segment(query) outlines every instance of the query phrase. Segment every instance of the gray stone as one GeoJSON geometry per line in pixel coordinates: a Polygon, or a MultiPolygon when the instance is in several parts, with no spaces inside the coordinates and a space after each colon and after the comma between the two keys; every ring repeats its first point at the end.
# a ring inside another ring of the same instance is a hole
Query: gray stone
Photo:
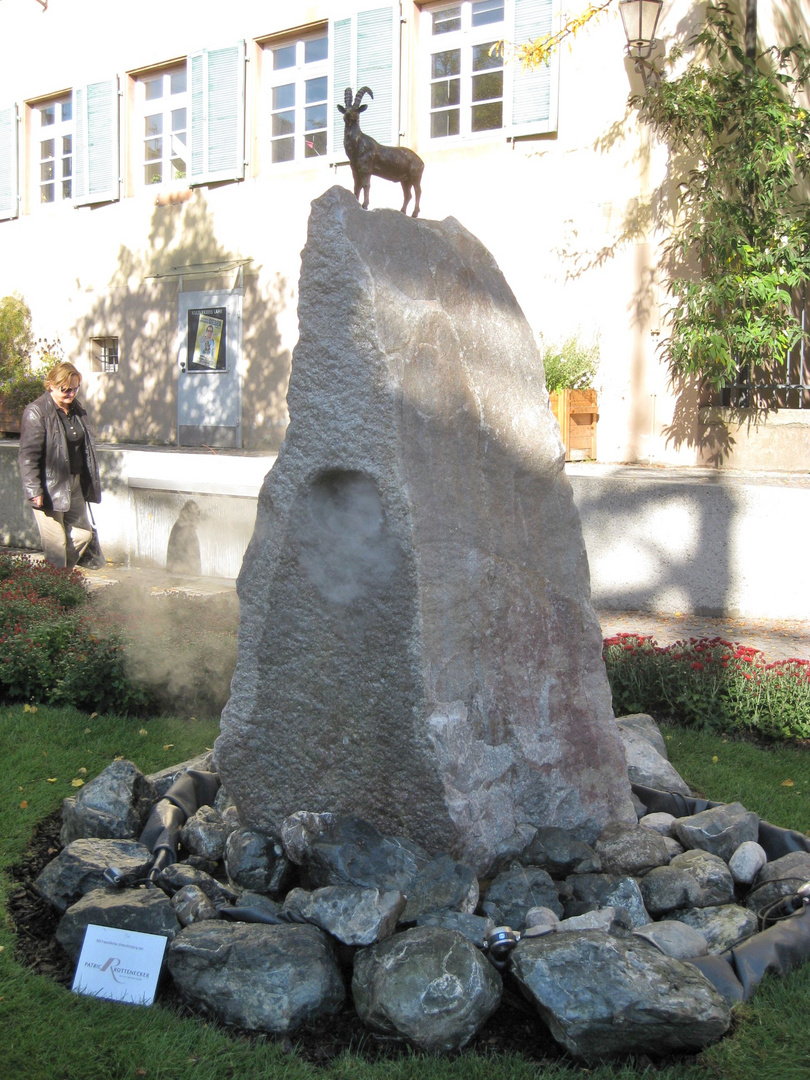
{"type": "Polygon", "coordinates": [[[421,870],[429,861],[429,856],[417,846],[403,839],[383,836],[370,822],[348,816],[334,816],[317,839],[312,839],[305,853],[305,864],[312,887],[323,887],[329,885],[354,885],[367,888],[377,888],[383,891],[399,890],[407,895],[421,870]]]}
{"type": "Polygon", "coordinates": [[[239,895],[236,890],[216,880],[212,875],[201,869],[192,866],[187,862],[178,862],[170,865],[162,869],[155,879],[155,884],[171,896],[187,886],[193,885],[201,889],[216,908],[230,905],[236,902],[239,895]]]}
{"type": "Polygon", "coordinates": [[[519,855],[517,861],[525,865],[537,866],[545,870],[554,878],[564,878],[573,873],[599,873],[602,868],[600,858],[592,847],[576,839],[566,830],[551,826],[539,828],[528,844],[519,855]]]}
{"type": "Polygon", "coordinates": [[[594,848],[601,861],[603,873],[636,876],[641,875],[653,868],[669,864],[669,854],[661,836],[654,831],[637,824],[610,824],[595,842],[594,848]]]}
{"type": "Polygon", "coordinates": [[[758,930],[757,917],[753,912],[737,904],[727,904],[702,908],[671,912],[670,919],[683,922],[701,933],[706,941],[709,953],[718,954],[729,949],[758,930]]]}
{"type": "Polygon", "coordinates": [[[87,893],[67,909],[60,921],[56,931],[56,938],[71,958],[76,961],[81,951],[87,926],[91,924],[164,936],[171,941],[181,928],[170,900],[160,890],[145,888],[120,890],[116,888],[97,888],[87,893]]]}
{"type": "Polygon", "coordinates": [[[631,936],[622,938],[596,931],[584,931],[578,934],[552,934],[539,938],[523,938],[511,954],[511,971],[557,1042],[575,1056],[592,1062],[623,1054],[662,1054],[697,1050],[720,1039],[730,1025],[730,1007],[698,969],[667,956],[647,942],[631,936]]]}
{"type": "Polygon", "coordinates": [[[449,909],[471,914],[475,912],[479,899],[479,884],[475,872],[469,867],[457,862],[447,855],[436,857],[423,867],[411,885],[408,893],[406,906],[401,917],[402,923],[416,922],[420,916],[434,910],[449,909]]]}
{"type": "Polygon", "coordinates": [[[329,886],[310,892],[297,888],[287,894],[282,909],[283,913],[293,915],[296,921],[304,921],[318,926],[345,944],[352,946],[368,946],[390,936],[394,931],[406,903],[405,895],[398,891],[381,892],[377,889],[343,885],[345,886],[329,886]]]}
{"type": "Polygon", "coordinates": [[[663,812],[655,812],[643,816],[639,821],[639,825],[653,830],[657,832],[665,838],[672,837],[673,826],[676,820],[675,816],[669,813],[663,812]]]}
{"type": "Polygon", "coordinates": [[[707,940],[699,930],[685,922],[674,919],[657,921],[635,929],[633,933],[655,945],[662,953],[680,960],[707,955],[709,950],[707,940]]]}
{"type": "Polygon", "coordinates": [[[465,1046],[500,1004],[503,984],[496,970],[461,933],[436,927],[424,926],[414,928],[360,952],[356,957],[352,982],[352,993],[357,1014],[373,1030],[406,1040],[422,1051],[451,1051],[465,1046]]]}
{"type": "Polygon", "coordinates": [[[42,870],[35,882],[36,888],[45,899],[62,912],[87,892],[105,887],[104,871],[113,866],[123,874],[124,883],[131,884],[145,877],[152,863],[152,853],[145,846],[130,840],[102,839],[79,839],[70,843],[42,870]]]}
{"type": "Polygon", "coordinates": [[[566,880],[572,890],[572,901],[565,904],[565,915],[569,917],[591,910],[610,906],[623,909],[627,912],[633,926],[644,925],[650,921],[650,916],[645,906],[638,882],[630,876],[594,874],[588,875],[571,876],[566,880]],[[579,909],[575,905],[583,905],[579,909]]]}
{"type": "Polygon", "coordinates": [[[664,836],[663,839],[670,861],[677,855],[682,854],[685,850],[683,846],[676,840],[672,837],[668,836],[664,836]]]}
{"type": "Polygon", "coordinates": [[[315,926],[232,923],[221,920],[200,922],[182,930],[169,947],[168,968],[183,999],[224,1023],[281,1035],[293,1032],[308,1023],[339,1012],[345,999],[343,980],[327,936],[315,926]]]}
{"type": "Polygon", "coordinates": [[[203,806],[187,819],[180,832],[180,842],[187,851],[216,863],[223,859],[227,837],[238,825],[238,821],[234,820],[235,812],[227,821],[223,816],[222,812],[210,806],[203,806]]]}
{"type": "Polygon", "coordinates": [[[212,752],[208,751],[193,758],[147,775],[146,779],[154,787],[157,800],[164,798],[166,794],[173,784],[191,769],[202,772],[212,772],[212,752]]]}
{"type": "Polygon", "coordinates": [[[252,909],[265,914],[273,918],[279,918],[282,910],[283,903],[263,894],[250,891],[245,891],[240,894],[235,902],[234,907],[252,909]]]}
{"type": "Polygon", "coordinates": [[[151,808],[158,796],[155,786],[128,760],[118,760],[113,762],[80,789],[76,795],[63,801],[63,823],[59,839],[64,846],[79,838],[135,839],[139,835],[151,808]]]}
{"type": "Polygon", "coordinates": [[[755,879],[760,870],[768,861],[767,854],[762,846],[756,841],[745,841],[735,850],[728,862],[729,868],[736,883],[750,885],[755,879]]]}
{"type": "Polygon", "coordinates": [[[661,757],[668,760],[668,752],[665,739],[661,732],[660,728],[652,716],[644,713],[635,713],[616,718],[621,732],[631,731],[635,734],[647,740],[661,757]]]}
{"type": "Polygon", "coordinates": [[[496,926],[491,919],[485,916],[460,912],[447,909],[431,911],[420,916],[417,920],[417,926],[433,926],[455,931],[460,933],[478,948],[483,948],[487,940],[496,926]]]}
{"type": "Polygon", "coordinates": [[[305,863],[310,845],[314,841],[327,837],[335,819],[332,813],[313,813],[306,811],[299,811],[284,819],[281,825],[280,838],[288,859],[297,865],[305,863]]]}
{"type": "Polygon", "coordinates": [[[556,885],[546,871],[536,867],[519,867],[499,874],[491,882],[481,906],[482,911],[492,919],[496,925],[506,925],[518,930],[525,926],[528,912],[538,906],[547,907],[559,916],[563,916],[563,906],[560,902],[556,885]]]}
{"type": "Polygon", "coordinates": [[[663,742],[659,732],[659,740],[652,739],[640,731],[637,725],[628,723],[631,718],[625,718],[617,723],[617,727],[622,740],[627,760],[628,774],[631,782],[657,789],[677,792],[684,795],[692,794],[688,786],[666,757],[665,743],[662,754],[660,747],[663,742]]]}
{"type": "Polygon", "coordinates": [[[690,850],[674,857],[669,865],[652,870],[640,880],[640,887],[646,907],[653,917],[667,914],[681,908],[714,906],[731,902],[734,898],[734,882],[726,863],[718,856],[702,850],[690,850]]]}
{"type": "Polygon", "coordinates": [[[787,896],[793,895],[802,885],[810,881],[810,853],[803,851],[793,852],[767,863],[759,872],[745,901],[747,907],[755,911],[759,911],[787,896]]]}
{"type": "Polygon", "coordinates": [[[539,906],[530,909],[526,914],[524,934],[532,936],[538,936],[544,933],[556,931],[560,924],[560,920],[556,913],[548,908],[539,906]]]}
{"type": "Polygon", "coordinates": [[[757,841],[759,829],[759,817],[755,813],[747,811],[743,805],[737,802],[714,807],[691,816],[677,819],[673,827],[675,837],[688,849],[700,849],[718,856],[727,862],[739,845],[746,841],[757,841]]]}
{"type": "Polygon", "coordinates": [[[599,625],[591,606],[586,553],[533,333],[490,253],[456,221],[415,220],[387,210],[363,212],[346,189],[335,186],[313,203],[300,279],[299,326],[287,401],[290,419],[282,449],[260,492],[256,527],[239,576],[240,625],[238,661],[215,749],[215,763],[247,826],[277,835],[284,819],[301,808],[361,816],[390,836],[405,831],[431,854],[446,851],[481,874],[506,849],[518,853],[539,823],[559,825],[590,842],[610,820],[635,821],[622,745],[613,717],[599,625]]]}
{"type": "Polygon", "coordinates": [[[291,866],[278,840],[247,828],[238,828],[229,833],[225,844],[224,863],[230,881],[242,888],[264,893],[280,893],[290,877],[291,866]]]}
{"type": "Polygon", "coordinates": [[[171,897],[171,904],[175,912],[178,922],[183,926],[208,919],[219,919],[219,913],[204,891],[198,885],[186,885],[171,897]]]}
{"type": "Polygon", "coordinates": [[[608,933],[614,933],[621,936],[627,934],[632,928],[632,923],[625,909],[608,906],[603,908],[595,909],[577,916],[572,916],[561,921],[557,928],[559,932],[574,932],[586,930],[596,930],[608,933]]]}

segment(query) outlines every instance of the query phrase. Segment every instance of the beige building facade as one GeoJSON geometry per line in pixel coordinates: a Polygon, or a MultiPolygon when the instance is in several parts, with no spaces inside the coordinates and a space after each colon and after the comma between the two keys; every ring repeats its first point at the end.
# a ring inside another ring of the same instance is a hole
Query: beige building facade
{"type": "MultiPolygon", "coordinates": [[[[56,341],[84,374],[84,397],[101,441],[276,452],[286,431],[286,389],[297,333],[296,286],[311,202],[334,184],[352,187],[338,110],[346,87],[371,86],[362,127],[381,141],[411,146],[425,160],[421,218],[454,217],[488,246],[510,284],[541,344],[551,346],[573,336],[599,346],[599,461],[700,465],[698,399],[673,393],[658,347],[665,324],[666,288],[657,271],[661,238],[655,209],[667,177],[667,150],[654,142],[627,99],[642,83],[625,54],[625,36],[616,11],[583,32],[544,69],[529,74],[491,50],[492,42],[532,39],[561,24],[559,0],[460,0],[456,3],[371,0],[275,4],[260,0],[141,0],[138,4],[101,0],[1,0],[0,13],[0,295],[20,293],[31,307],[36,338],[56,341]]],[[[689,37],[701,9],[682,0],[665,1],[658,36],[664,44],[689,37]]],[[[399,209],[403,196],[397,185],[374,178],[370,207],[399,209]]],[[[802,456],[807,429],[803,416],[788,417],[778,427],[802,456]]]]}

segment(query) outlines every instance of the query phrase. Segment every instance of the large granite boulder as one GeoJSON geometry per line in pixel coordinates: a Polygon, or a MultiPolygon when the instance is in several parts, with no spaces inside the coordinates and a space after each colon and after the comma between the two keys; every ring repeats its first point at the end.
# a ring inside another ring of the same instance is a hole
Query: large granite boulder
{"type": "Polygon", "coordinates": [[[540,825],[558,825],[590,843],[610,821],[635,821],[625,760],[601,653],[601,631],[591,606],[587,557],[532,331],[490,253],[454,219],[427,222],[386,210],[364,212],[345,188],[335,186],[313,203],[298,295],[300,331],[288,393],[290,421],[283,448],[260,493],[255,531],[239,576],[240,618],[238,663],[214,753],[215,764],[246,826],[277,836],[285,817],[302,810],[358,815],[390,835],[406,834],[433,855],[444,851],[482,873],[504,851],[520,852],[540,825]]]}

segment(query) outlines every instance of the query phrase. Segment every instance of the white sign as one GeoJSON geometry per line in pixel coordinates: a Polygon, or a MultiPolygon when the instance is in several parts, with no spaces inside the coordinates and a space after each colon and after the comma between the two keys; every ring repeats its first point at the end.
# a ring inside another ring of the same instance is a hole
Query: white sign
{"type": "Polygon", "coordinates": [[[167,940],[164,936],[88,924],[73,983],[72,990],[77,993],[131,1003],[149,1005],[153,1003],[167,940]]]}

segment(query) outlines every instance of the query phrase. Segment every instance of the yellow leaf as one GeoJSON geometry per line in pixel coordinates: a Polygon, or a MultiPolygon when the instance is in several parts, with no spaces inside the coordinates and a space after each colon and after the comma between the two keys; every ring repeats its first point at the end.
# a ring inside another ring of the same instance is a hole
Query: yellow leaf
{"type": "Polygon", "coordinates": [[[83,767],[82,767],[77,770],[80,776],[86,776],[87,774],[87,769],[83,767]]]}
{"type": "Polygon", "coordinates": [[[175,744],[164,744],[163,747],[163,751],[167,751],[173,748],[175,744]]]}
{"type": "Polygon", "coordinates": [[[52,778],[46,778],[48,783],[53,783],[57,782],[58,778],[54,777],[52,778]]]}
{"type": "Polygon", "coordinates": [[[143,737],[148,735],[148,730],[144,728],[141,728],[138,732],[139,736],[143,737]]]}
{"type": "Polygon", "coordinates": [[[21,809],[27,809],[28,807],[28,803],[26,800],[22,800],[19,805],[20,810],[21,809]]]}
{"type": "Polygon", "coordinates": [[[788,778],[782,782],[781,786],[790,787],[794,786],[794,781],[793,783],[792,779],[788,778]]]}
{"type": "Polygon", "coordinates": [[[114,760],[124,760],[124,755],[116,755],[114,758],[114,760]]]}
{"type": "Polygon", "coordinates": [[[717,756],[713,756],[712,758],[712,762],[715,763],[717,763],[719,759],[718,758],[717,756]]]}
{"type": "Polygon", "coordinates": [[[72,787],[77,788],[84,786],[85,781],[79,778],[75,778],[77,779],[72,780],[71,785],[72,787]]]}
{"type": "Polygon", "coordinates": [[[94,712],[90,714],[89,719],[93,719],[97,718],[98,714],[97,712],[94,712]]]}
{"type": "Polygon", "coordinates": [[[91,729],[89,727],[84,729],[84,734],[88,734],[91,733],[91,729]]]}

